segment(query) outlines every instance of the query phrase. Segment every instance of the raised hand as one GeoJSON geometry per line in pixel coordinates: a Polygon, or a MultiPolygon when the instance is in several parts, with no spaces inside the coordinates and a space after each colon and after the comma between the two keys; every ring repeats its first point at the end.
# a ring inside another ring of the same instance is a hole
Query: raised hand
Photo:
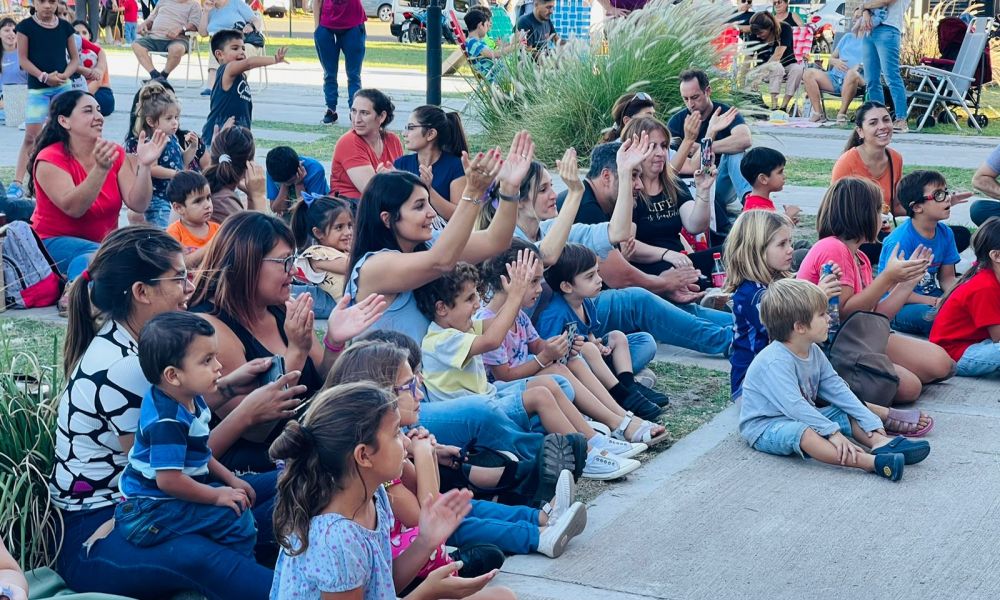
{"type": "Polygon", "coordinates": [[[277,49],[275,53],[274,58],[275,64],[287,63],[286,56],[288,48],[283,46],[277,49]]]}
{"type": "Polygon", "coordinates": [[[332,313],[328,321],[326,339],[334,344],[343,344],[366,330],[381,317],[387,306],[384,296],[380,294],[372,294],[363,300],[351,306],[351,295],[344,294],[332,313]]]}
{"type": "Polygon", "coordinates": [[[422,182],[429,187],[432,185],[433,177],[432,167],[429,165],[420,164],[418,168],[419,168],[419,177],[422,182]]]}
{"type": "Polygon", "coordinates": [[[631,178],[631,172],[637,168],[647,159],[651,156],[654,150],[654,145],[649,142],[648,132],[643,131],[640,136],[635,136],[624,141],[617,153],[616,157],[619,173],[628,173],[631,178]]]}
{"type": "Polygon", "coordinates": [[[702,120],[701,112],[691,112],[685,119],[683,126],[683,135],[685,140],[693,142],[697,142],[699,137],[702,120]]]}
{"type": "Polygon", "coordinates": [[[453,489],[438,496],[436,500],[423,502],[419,513],[419,537],[424,538],[428,547],[437,547],[447,539],[457,528],[461,522],[471,509],[472,491],[453,489]]]}
{"type": "Polygon", "coordinates": [[[467,189],[474,199],[481,198],[492,183],[502,168],[503,162],[498,148],[493,148],[484,153],[480,152],[473,157],[464,151],[462,157],[463,166],[466,176],[467,189]]]}
{"type": "Polygon", "coordinates": [[[245,396],[234,412],[239,412],[245,416],[251,425],[287,419],[295,417],[295,409],[299,407],[301,403],[300,397],[306,393],[307,389],[305,385],[296,385],[301,375],[301,371],[296,370],[287,373],[275,381],[260,387],[256,387],[245,396]]]}
{"type": "Polygon", "coordinates": [[[924,247],[919,245],[912,255],[918,258],[908,260],[900,249],[898,242],[890,253],[889,259],[883,272],[896,283],[901,283],[921,278],[926,269],[929,261],[925,259],[921,258],[922,254],[917,253],[924,247]]]}
{"type": "Polygon", "coordinates": [[[161,130],[157,129],[153,134],[152,138],[147,139],[144,131],[140,132],[137,142],[136,157],[141,166],[151,167],[157,163],[168,141],[168,136],[161,130]]]}
{"type": "Polygon", "coordinates": [[[310,293],[303,293],[285,302],[286,312],[284,330],[288,340],[288,346],[297,348],[305,354],[309,353],[315,340],[313,329],[315,316],[313,310],[314,301],[310,293]]]}
{"type": "Polygon", "coordinates": [[[635,239],[634,235],[619,243],[619,250],[624,258],[627,260],[631,259],[635,252],[635,239]]]}
{"type": "Polygon", "coordinates": [[[509,189],[519,189],[522,182],[527,175],[534,159],[535,145],[529,132],[523,130],[514,136],[508,154],[501,167],[497,176],[503,186],[509,189]]]}
{"type": "Polygon", "coordinates": [[[710,119],[706,134],[709,137],[714,139],[715,135],[729,127],[739,114],[738,108],[732,107],[724,113],[721,113],[721,107],[715,109],[715,111],[710,119]]]}
{"type": "Polygon", "coordinates": [[[698,190],[708,193],[718,177],[718,171],[714,164],[707,167],[699,167],[694,174],[695,183],[698,190]]]}
{"type": "Polygon", "coordinates": [[[529,288],[537,268],[537,255],[533,252],[520,249],[515,262],[506,264],[507,276],[501,276],[501,282],[504,290],[511,299],[520,302],[529,288]]]}
{"type": "Polygon", "coordinates": [[[557,160],[557,166],[560,177],[567,187],[570,192],[575,192],[582,193],[584,190],[583,182],[580,180],[576,148],[568,148],[564,153],[562,159],[557,160]]]}
{"type": "Polygon", "coordinates": [[[96,143],[93,152],[97,168],[104,171],[110,170],[117,156],[117,144],[101,137],[96,143]]]}

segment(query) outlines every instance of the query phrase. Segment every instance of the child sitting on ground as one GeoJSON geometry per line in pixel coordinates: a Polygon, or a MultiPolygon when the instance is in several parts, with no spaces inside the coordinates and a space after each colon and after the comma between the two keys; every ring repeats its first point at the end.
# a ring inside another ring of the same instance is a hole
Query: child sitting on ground
{"type": "Polygon", "coordinates": [[[952,205],[968,198],[971,194],[953,194],[947,188],[945,178],[937,171],[917,170],[906,175],[898,182],[896,195],[910,218],[897,226],[883,241],[878,268],[880,273],[886,266],[895,247],[908,256],[922,246],[930,250],[932,258],[923,277],[915,286],[905,302],[892,320],[892,326],[895,330],[927,337],[930,332],[936,307],[942,295],[952,289],[957,280],[955,266],[960,259],[953,231],[943,222],[949,218],[952,205]]]}
{"type": "MultiPolygon", "coordinates": [[[[416,372],[411,368],[407,351],[391,343],[363,341],[353,344],[338,358],[327,380],[327,385],[338,385],[366,379],[395,394],[400,412],[400,426],[407,429],[408,449],[402,477],[386,485],[395,521],[392,531],[399,544],[394,544],[394,554],[402,551],[419,532],[419,514],[421,507],[432,502],[440,493],[439,460],[447,458],[446,449],[438,445],[433,435],[417,426],[422,396],[419,367],[416,372]]],[[[560,473],[556,496],[547,504],[547,511],[524,506],[510,506],[488,501],[472,500],[472,510],[448,541],[450,545],[461,548],[479,544],[493,545],[510,554],[526,554],[535,551],[554,559],[563,553],[569,540],[582,532],[586,522],[586,507],[575,500],[575,485],[570,471],[564,470],[560,473]]]]}
{"type": "MultiPolygon", "coordinates": [[[[771,211],[777,210],[770,194],[782,191],[785,183],[785,173],[786,157],[778,151],[765,147],[755,147],[745,153],[740,164],[740,173],[752,186],[752,192],[744,198],[744,212],[757,209],[771,211]]],[[[793,205],[785,205],[783,209],[785,214],[794,224],[798,224],[798,219],[801,212],[800,207],[793,205]]]]}
{"type": "Polygon", "coordinates": [[[267,153],[265,162],[267,175],[266,184],[271,211],[287,220],[298,201],[310,196],[325,195],[329,194],[329,184],[323,165],[314,158],[300,157],[295,150],[287,146],[277,146],[267,153]]]}
{"type": "Polygon", "coordinates": [[[216,78],[212,85],[209,113],[204,126],[202,137],[207,145],[211,143],[216,125],[221,128],[232,117],[234,125],[250,128],[252,119],[252,97],[246,74],[251,69],[279,64],[285,61],[287,47],[279,47],[273,56],[246,57],[244,38],[242,32],[225,28],[211,37],[211,51],[220,65],[216,74],[216,78]]]}
{"type": "Polygon", "coordinates": [[[336,302],[342,298],[349,256],[353,239],[353,220],[351,206],[343,200],[325,195],[320,197],[304,199],[293,208],[291,225],[296,245],[300,253],[296,261],[296,278],[304,283],[317,285],[336,302]]]}
{"type": "Polygon", "coordinates": [[[537,257],[533,254],[520,254],[515,264],[510,264],[503,285],[508,299],[495,318],[488,320],[472,320],[480,304],[477,289],[478,273],[472,265],[460,263],[449,273],[415,291],[417,306],[432,321],[422,342],[427,390],[431,401],[479,396],[505,414],[526,431],[532,430],[532,416],[537,415],[545,432],[553,433],[581,433],[588,439],[588,455],[582,476],[602,480],[619,478],[638,468],[639,462],[629,458],[646,449],[645,444],[632,444],[597,433],[572,404],[553,377],[545,376],[493,384],[488,381],[482,355],[499,347],[513,324],[536,269],[537,257]]]}
{"type": "Polygon", "coordinates": [[[153,385],[143,398],[138,426],[127,466],[120,479],[121,492],[127,498],[115,508],[115,526],[129,542],[142,547],[156,545],[185,534],[200,534],[247,556],[253,556],[257,532],[250,508],[256,498],[253,488],[235,475],[214,458],[208,445],[210,412],[203,396],[216,390],[222,367],[217,359],[218,343],[214,327],[196,314],[176,311],[162,314],[152,319],[143,327],[138,344],[139,362],[144,375],[153,385]]]}
{"type": "Polygon", "coordinates": [[[215,235],[221,226],[211,220],[213,209],[211,193],[208,181],[202,174],[195,171],[179,171],[167,186],[166,195],[174,212],[178,215],[178,219],[166,227],[166,232],[178,241],[184,249],[186,266],[190,269],[199,266],[207,250],[208,243],[215,235]]]}
{"type": "Polygon", "coordinates": [[[760,306],[760,317],[773,341],[753,359],[744,382],[739,430],[745,441],[756,450],[771,454],[811,457],[828,464],[859,468],[894,481],[902,477],[904,464],[915,464],[925,459],[931,450],[928,442],[886,437],[881,420],[863,405],[833,368],[818,345],[826,341],[828,332],[827,297],[817,285],[802,280],[782,279],[772,283],[763,295],[760,306]],[[870,450],[871,455],[857,447],[846,435],[870,450]],[[817,399],[827,402],[829,406],[817,408],[817,399]]]}
{"type": "MultiPolygon", "coordinates": [[[[596,375],[578,353],[567,361],[572,349],[567,334],[563,332],[548,339],[541,338],[524,310],[535,305],[542,292],[543,269],[540,259],[513,326],[507,333],[500,347],[483,355],[491,380],[510,381],[538,375],[558,375],[568,380],[575,391],[575,404],[580,411],[607,426],[615,438],[650,445],[666,440],[665,427],[628,414],[616,401],[601,382],[615,380],[614,374],[602,360],[595,363],[596,375]]],[[[514,238],[508,250],[480,265],[481,293],[491,300],[477,312],[475,319],[489,319],[496,317],[508,299],[502,285],[507,263],[515,261],[519,252],[529,252],[539,257],[537,247],[521,238],[514,238]]],[[[637,412],[657,410],[648,401],[636,394],[623,398],[639,403],[628,409],[637,412]]],[[[578,336],[577,350],[582,349],[582,336],[578,336]]]]}
{"type": "Polygon", "coordinates": [[[553,292],[553,298],[536,318],[538,333],[546,338],[562,334],[570,324],[575,325],[577,335],[583,337],[584,343],[580,353],[595,374],[604,372],[600,365],[611,366],[612,378],[604,378],[601,383],[622,407],[633,412],[643,419],[655,419],[669,402],[666,396],[635,381],[634,373],[647,365],[655,355],[658,344],[649,333],[639,332],[626,335],[619,331],[608,331],[597,317],[596,306],[593,299],[602,289],[598,257],[594,251],[580,244],[566,244],[556,263],[545,271],[545,279],[553,292]]]}
{"type": "Polygon", "coordinates": [[[972,244],[977,259],[975,264],[941,301],[941,307],[930,332],[930,340],[944,348],[957,363],[958,376],[973,377],[995,376],[1000,374],[1000,218],[994,217],[985,222],[974,234],[972,244]]]}
{"type": "MultiPolygon", "coordinates": [[[[471,491],[450,490],[420,509],[419,520],[422,526],[417,539],[393,561],[390,539],[392,513],[384,483],[401,477],[405,455],[404,438],[400,431],[400,415],[395,398],[368,381],[337,386],[323,390],[313,400],[301,423],[292,420],[270,448],[271,459],[286,461],[278,482],[274,516],[275,536],[281,546],[270,596],[273,600],[312,598],[343,593],[367,600],[392,600],[412,581],[431,555],[455,530],[470,509],[471,491]]],[[[450,563],[432,571],[406,599],[459,597],[454,586],[460,586],[466,598],[507,600],[515,597],[505,588],[482,588],[498,574],[495,570],[470,580],[450,576],[461,568],[461,563],[450,563]]]]}

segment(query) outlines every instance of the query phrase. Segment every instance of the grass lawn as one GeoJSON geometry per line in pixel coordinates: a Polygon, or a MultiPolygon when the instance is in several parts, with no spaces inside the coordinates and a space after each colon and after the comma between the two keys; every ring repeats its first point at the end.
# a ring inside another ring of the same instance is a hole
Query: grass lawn
{"type": "MultiPolygon", "coordinates": [[[[824,159],[788,157],[786,167],[786,183],[790,185],[809,186],[829,186],[830,180],[830,174],[836,161],[832,159],[824,159]]],[[[968,169],[952,167],[932,167],[937,171],[941,172],[950,183],[957,189],[971,189],[971,183],[975,168],[968,169]]]]}

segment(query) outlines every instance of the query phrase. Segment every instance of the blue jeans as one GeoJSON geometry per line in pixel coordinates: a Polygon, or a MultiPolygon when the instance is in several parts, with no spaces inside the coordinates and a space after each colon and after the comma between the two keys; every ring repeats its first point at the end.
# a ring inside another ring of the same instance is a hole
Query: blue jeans
{"type": "Polygon", "coordinates": [[[76,237],[63,236],[44,239],[43,244],[51,256],[60,272],[66,276],[69,281],[73,281],[88,267],[90,262],[100,245],[96,242],[76,237]]]}
{"type": "Polygon", "coordinates": [[[434,402],[422,402],[419,419],[421,425],[434,434],[438,442],[442,444],[462,447],[474,439],[477,444],[490,448],[508,450],[524,460],[534,460],[540,451],[544,436],[539,433],[526,432],[502,412],[486,404],[478,396],[460,399],[434,402]]]}
{"type": "Polygon", "coordinates": [[[101,114],[106,117],[112,114],[115,108],[115,101],[113,92],[110,87],[100,87],[94,94],[95,99],[98,101],[101,114]]]}
{"type": "Polygon", "coordinates": [[[126,44],[130,45],[134,42],[136,38],[137,28],[137,22],[133,23],[125,22],[123,28],[123,32],[124,40],[126,44]]]}
{"type": "MultiPolygon", "coordinates": [[[[188,534],[180,536],[156,546],[138,547],[126,541],[121,529],[116,527],[106,538],[96,541],[89,550],[82,545],[100,526],[114,516],[115,507],[62,513],[63,546],[57,558],[56,569],[70,588],[78,592],[97,592],[137,598],[168,597],[185,590],[194,590],[213,600],[236,598],[251,600],[267,600],[274,571],[256,563],[252,558],[200,535],[188,534]]],[[[255,488],[257,499],[252,512],[258,524],[258,543],[273,545],[272,516],[277,472],[242,477],[255,488]]]]}
{"type": "Polygon", "coordinates": [[[307,292],[311,295],[314,301],[314,307],[313,311],[316,319],[327,319],[330,315],[337,304],[327,292],[316,285],[308,284],[292,284],[292,292],[296,295],[307,292]]]}
{"type": "Polygon", "coordinates": [[[972,202],[970,206],[970,217],[974,224],[981,227],[985,221],[992,217],[1000,216],[1000,201],[989,199],[980,199],[972,202]]]}
{"type": "Polygon", "coordinates": [[[631,288],[603,290],[596,298],[597,317],[609,330],[616,329],[627,333],[641,331],[649,332],[657,342],[674,345],[710,355],[727,355],[733,338],[733,322],[731,314],[702,307],[694,304],[678,306],[642,288],[631,288]]]}
{"type": "Polygon", "coordinates": [[[449,545],[459,547],[470,544],[483,543],[496,545],[506,554],[527,554],[537,549],[539,538],[539,510],[524,506],[511,506],[488,501],[472,500],[472,509],[448,540],[449,545]]]}
{"type": "Polygon", "coordinates": [[[338,83],[337,79],[340,55],[343,51],[348,83],[348,106],[352,105],[354,96],[361,87],[361,71],[365,53],[366,31],[364,23],[346,30],[335,30],[320,26],[314,31],[314,40],[319,58],[324,72],[323,89],[327,108],[336,112],[338,101],[338,83]]]}
{"type": "Polygon", "coordinates": [[[651,334],[644,332],[627,333],[627,339],[629,347],[633,373],[640,371],[648,365],[655,356],[658,344],[651,334]]]}
{"type": "Polygon", "coordinates": [[[165,197],[157,197],[155,194],[151,199],[150,203],[144,214],[145,220],[149,224],[159,228],[164,229],[169,225],[171,212],[171,206],[165,197]]]}
{"type": "Polygon", "coordinates": [[[30,199],[8,199],[4,193],[0,193],[0,212],[5,214],[8,222],[15,221],[22,221],[30,223],[31,217],[35,209],[36,204],[34,200],[30,199]]]}
{"type": "Polygon", "coordinates": [[[905,88],[900,72],[901,31],[884,23],[873,29],[869,35],[863,38],[863,61],[868,101],[885,102],[881,79],[884,75],[890,91],[897,120],[905,119],[907,111],[905,88]]]}
{"type": "Polygon", "coordinates": [[[740,167],[744,152],[721,155],[718,170],[718,177],[716,182],[715,193],[716,231],[720,233],[727,233],[731,225],[730,219],[726,211],[727,205],[741,202],[745,195],[752,191],[752,187],[741,174],[740,167]]]}
{"type": "Polygon", "coordinates": [[[957,363],[957,375],[965,377],[979,377],[1000,375],[1000,344],[991,340],[984,340],[967,348],[957,363]]]}
{"type": "Polygon", "coordinates": [[[917,303],[905,304],[897,313],[891,323],[892,329],[902,332],[924,337],[928,337],[933,323],[933,318],[928,318],[934,307],[930,305],[917,303]]]}
{"type": "MultiPolygon", "coordinates": [[[[753,444],[753,448],[764,453],[782,456],[788,456],[796,454],[803,458],[810,458],[801,448],[801,439],[809,426],[804,423],[783,417],[778,417],[769,425],[753,444]]],[[[852,429],[849,417],[843,410],[835,406],[828,406],[823,408],[817,409],[820,414],[837,424],[841,433],[848,437],[852,436],[852,429]]]]}
{"type": "MultiPolygon", "coordinates": [[[[252,512],[245,510],[238,514],[230,507],[191,502],[177,499],[145,498],[140,497],[127,500],[118,504],[115,512],[116,528],[120,528],[123,536],[127,541],[139,547],[156,546],[185,534],[198,534],[249,557],[253,557],[253,551],[256,541],[256,530],[252,512]]],[[[215,488],[222,484],[213,484],[215,488]]]]}

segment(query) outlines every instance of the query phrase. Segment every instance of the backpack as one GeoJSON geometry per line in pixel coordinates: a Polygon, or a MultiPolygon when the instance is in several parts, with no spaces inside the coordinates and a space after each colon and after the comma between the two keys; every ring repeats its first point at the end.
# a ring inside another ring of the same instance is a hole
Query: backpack
{"type": "Polygon", "coordinates": [[[10,223],[1,229],[4,291],[4,299],[6,308],[29,308],[50,306],[56,304],[61,294],[63,281],[53,260],[32,228],[26,222],[16,221],[10,223]]]}
{"type": "Polygon", "coordinates": [[[855,395],[863,402],[889,407],[898,389],[899,380],[893,363],[886,354],[888,339],[891,332],[889,319],[884,315],[872,312],[859,311],[853,313],[844,320],[829,347],[828,354],[833,367],[855,395]]]}

